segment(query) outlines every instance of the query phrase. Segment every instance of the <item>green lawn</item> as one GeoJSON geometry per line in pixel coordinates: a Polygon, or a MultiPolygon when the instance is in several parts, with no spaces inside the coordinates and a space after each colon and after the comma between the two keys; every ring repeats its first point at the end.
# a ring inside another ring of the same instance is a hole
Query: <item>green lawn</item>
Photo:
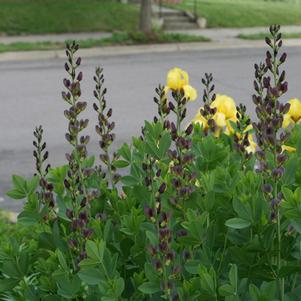
{"type": "MultiPolygon", "coordinates": [[[[208,22],[208,27],[236,27],[240,28],[243,27],[266,26],[273,24],[287,25],[290,24],[301,24],[301,2],[292,0],[273,1],[255,0],[197,0],[197,10],[199,15],[205,17],[208,22]]],[[[194,0],[183,0],[182,3],[177,6],[186,10],[193,11],[193,6],[194,0]]]]}
{"type": "MultiPolygon", "coordinates": [[[[238,38],[248,40],[262,40],[269,34],[265,33],[258,33],[254,34],[240,34],[236,37],[238,38]]],[[[283,38],[288,39],[297,39],[301,38],[301,32],[297,32],[299,33],[284,33],[282,34],[283,38]]]]}
{"type": "MultiPolygon", "coordinates": [[[[151,37],[143,35],[142,33],[137,32],[132,34],[124,33],[114,33],[111,38],[95,39],[90,39],[81,41],[77,41],[79,42],[81,48],[86,48],[106,46],[115,45],[126,45],[160,43],[192,42],[204,42],[209,41],[209,39],[201,36],[188,35],[184,34],[168,33],[161,33],[155,34],[151,37]]],[[[36,42],[32,43],[28,42],[20,42],[8,44],[0,44],[0,52],[19,51],[46,50],[65,49],[65,43],[61,42],[53,42],[47,41],[45,42],[36,42]]]]}
{"type": "Polygon", "coordinates": [[[138,23],[139,13],[139,8],[134,5],[127,5],[117,2],[117,0],[0,0],[0,33],[15,34],[36,34],[53,33],[76,32],[107,31],[121,30],[124,31],[131,31],[136,29],[138,23]]]}

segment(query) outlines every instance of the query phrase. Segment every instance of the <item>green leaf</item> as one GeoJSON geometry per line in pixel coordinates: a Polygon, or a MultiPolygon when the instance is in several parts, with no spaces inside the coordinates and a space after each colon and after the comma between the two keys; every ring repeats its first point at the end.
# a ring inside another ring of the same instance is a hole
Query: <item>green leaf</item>
{"type": "Polygon", "coordinates": [[[17,285],[18,285],[19,281],[20,280],[14,279],[0,279],[0,292],[7,292],[12,289],[17,285]]]}
{"type": "Polygon", "coordinates": [[[185,270],[191,274],[199,274],[200,266],[200,261],[198,260],[188,260],[184,267],[185,267],[185,270]]]}
{"type": "Polygon", "coordinates": [[[93,241],[89,240],[88,240],[86,244],[86,248],[87,256],[90,258],[98,261],[101,262],[103,261],[103,257],[105,248],[105,242],[103,241],[101,241],[97,243],[93,241]]]}
{"type": "Polygon", "coordinates": [[[226,284],[219,287],[219,291],[218,289],[220,295],[224,297],[233,295],[235,291],[235,289],[232,285],[228,284],[226,284]]]}
{"type": "Polygon", "coordinates": [[[78,275],[82,281],[89,285],[98,285],[104,277],[103,276],[99,270],[94,268],[85,268],[81,270],[80,270],[78,274],[78,275]]]}
{"type": "Polygon", "coordinates": [[[20,224],[31,226],[29,225],[34,225],[38,222],[40,221],[40,216],[38,212],[32,211],[26,211],[28,210],[21,212],[18,216],[18,222],[22,223],[20,224]]]}
{"type": "Polygon", "coordinates": [[[171,144],[172,139],[171,138],[170,134],[167,132],[165,132],[162,136],[159,142],[159,158],[163,158],[165,155],[171,144]]]}
{"type": "Polygon", "coordinates": [[[138,184],[139,183],[138,179],[134,178],[136,177],[130,176],[123,176],[121,179],[121,181],[124,185],[129,186],[134,186],[138,184]]]}
{"type": "Polygon", "coordinates": [[[145,232],[147,237],[152,245],[155,246],[158,244],[158,238],[154,233],[150,231],[147,231],[145,232]]]}
{"type": "Polygon", "coordinates": [[[24,192],[17,189],[13,189],[7,192],[6,193],[7,196],[13,199],[17,200],[24,199],[26,197],[26,193],[24,193],[24,192]]]}
{"type": "Polygon", "coordinates": [[[153,294],[159,292],[161,290],[160,287],[159,283],[155,282],[148,282],[144,283],[137,288],[143,293],[146,294],[153,294]]]}
{"type": "Polygon", "coordinates": [[[248,228],[251,224],[250,222],[241,218],[232,218],[228,220],[227,220],[225,224],[227,227],[235,229],[243,229],[248,228]]]}
{"type": "Polygon", "coordinates": [[[40,180],[38,176],[34,176],[31,180],[27,181],[27,194],[29,195],[35,192],[36,188],[38,187],[39,181],[40,180]]]}
{"type": "Polygon", "coordinates": [[[13,175],[12,177],[12,181],[14,185],[18,190],[23,191],[26,195],[27,190],[27,186],[26,181],[23,177],[17,175],[13,175]]]}
{"type": "Polygon", "coordinates": [[[69,299],[75,298],[78,291],[80,290],[81,286],[81,282],[78,276],[72,276],[72,278],[71,279],[65,278],[64,280],[64,278],[59,281],[58,282],[58,289],[57,293],[63,297],[69,299]]]}
{"type": "Polygon", "coordinates": [[[128,166],[129,166],[129,162],[124,160],[117,160],[113,162],[113,166],[117,168],[124,168],[128,166]]]}
{"type": "Polygon", "coordinates": [[[237,267],[234,263],[234,265],[232,265],[230,270],[229,273],[229,277],[231,285],[234,287],[235,291],[237,290],[238,280],[238,274],[237,267]]]}
{"type": "Polygon", "coordinates": [[[56,251],[56,253],[60,264],[63,269],[63,270],[68,271],[69,271],[69,269],[67,263],[63,254],[58,248],[56,251]]]}
{"type": "Polygon", "coordinates": [[[128,144],[124,143],[118,151],[118,154],[123,157],[126,161],[130,162],[131,160],[131,152],[130,148],[128,144]]]}
{"type": "Polygon", "coordinates": [[[120,297],[123,291],[124,291],[125,285],[123,278],[120,277],[118,278],[114,281],[115,291],[114,289],[115,293],[115,295],[118,299],[119,295],[120,297]]]}

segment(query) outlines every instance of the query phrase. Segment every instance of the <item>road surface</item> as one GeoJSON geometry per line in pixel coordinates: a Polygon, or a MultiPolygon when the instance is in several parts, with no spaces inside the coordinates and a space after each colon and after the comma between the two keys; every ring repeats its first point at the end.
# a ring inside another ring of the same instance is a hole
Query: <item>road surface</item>
{"type": "MultiPolygon", "coordinates": [[[[265,48],[259,49],[213,50],[209,51],[144,54],[83,59],[82,70],[84,74],[82,99],[90,103],[90,108],[82,115],[90,119],[90,127],[91,141],[89,149],[90,154],[97,154],[97,138],[93,131],[96,120],[95,114],[91,108],[93,101],[93,83],[92,78],[96,65],[104,67],[106,84],[108,89],[107,100],[109,104],[113,109],[113,116],[116,121],[117,146],[125,141],[130,141],[132,136],[138,134],[145,119],[151,119],[156,110],[153,100],[155,87],[160,83],[164,84],[167,71],[174,66],[179,66],[189,72],[191,83],[201,93],[200,79],[205,72],[213,72],[217,92],[230,95],[238,102],[246,104],[250,114],[254,116],[254,109],[251,99],[253,75],[253,64],[263,59],[265,48]]],[[[63,66],[64,61],[56,60],[29,62],[6,62],[0,64],[0,207],[10,210],[18,210],[21,203],[4,198],[4,193],[11,187],[10,180],[12,174],[18,174],[29,177],[33,172],[32,143],[33,138],[32,134],[33,128],[37,125],[43,124],[50,155],[50,163],[54,166],[65,162],[65,153],[68,149],[64,136],[67,123],[63,115],[66,104],[61,98],[62,80],[65,75],[63,66]]],[[[286,67],[289,83],[289,91],[286,98],[295,97],[301,97],[300,85],[301,81],[301,48],[291,47],[286,49],[288,56],[286,67]]],[[[188,105],[189,120],[202,104],[200,99],[188,105]]]]}

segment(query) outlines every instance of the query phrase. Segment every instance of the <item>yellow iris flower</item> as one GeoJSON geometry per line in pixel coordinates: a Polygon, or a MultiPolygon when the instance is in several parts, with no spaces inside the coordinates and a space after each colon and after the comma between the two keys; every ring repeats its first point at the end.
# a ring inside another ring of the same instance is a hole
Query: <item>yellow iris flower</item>
{"type": "Polygon", "coordinates": [[[295,98],[288,101],[289,104],[290,102],[290,108],[288,112],[284,115],[282,127],[285,128],[286,128],[292,124],[295,124],[300,122],[301,120],[301,103],[299,99],[297,98],[295,98]]]}
{"type": "Polygon", "coordinates": [[[297,150],[295,149],[297,148],[286,145],[282,145],[282,152],[285,151],[291,152],[295,152],[297,150]]]}
{"type": "MultiPolygon", "coordinates": [[[[211,108],[216,108],[216,113],[211,117],[215,122],[218,128],[214,134],[214,136],[218,137],[223,129],[225,134],[229,135],[234,134],[234,130],[231,125],[231,121],[236,122],[237,120],[237,111],[235,101],[231,97],[224,95],[217,94],[215,100],[211,104],[211,108]]],[[[194,123],[199,123],[204,130],[208,129],[208,121],[205,117],[200,114],[200,110],[204,108],[199,108],[198,112],[192,121],[194,123]]],[[[249,133],[248,137],[250,145],[245,149],[249,153],[255,153],[257,145],[254,140],[252,135],[249,133]]],[[[251,124],[245,129],[245,133],[249,131],[253,128],[251,124]]],[[[237,137],[240,139],[242,138],[240,134],[236,133],[237,137]]]]}
{"type": "Polygon", "coordinates": [[[203,129],[208,129],[208,124],[207,119],[203,116],[202,116],[200,112],[201,108],[198,111],[198,112],[194,118],[192,120],[193,123],[196,123],[201,125],[203,129]]]}
{"type": "Polygon", "coordinates": [[[187,72],[177,67],[170,70],[169,71],[167,75],[167,84],[165,88],[165,93],[167,93],[170,89],[174,91],[178,91],[183,90],[185,98],[188,100],[192,101],[196,100],[197,96],[197,92],[189,83],[189,77],[187,72]]]}
{"type": "Polygon", "coordinates": [[[217,93],[216,98],[211,104],[211,107],[217,109],[217,112],[224,114],[226,119],[235,120],[236,120],[236,115],[237,111],[236,109],[236,105],[233,99],[233,98],[230,97],[226,95],[222,95],[218,94],[217,93]]]}
{"type": "Polygon", "coordinates": [[[170,89],[175,90],[179,90],[183,88],[183,86],[188,85],[189,85],[189,77],[187,72],[177,67],[170,70],[167,75],[167,85],[170,89]]]}
{"type": "Polygon", "coordinates": [[[246,147],[247,154],[248,153],[255,153],[257,145],[253,139],[253,136],[250,134],[249,133],[248,140],[250,145],[246,147]]]}

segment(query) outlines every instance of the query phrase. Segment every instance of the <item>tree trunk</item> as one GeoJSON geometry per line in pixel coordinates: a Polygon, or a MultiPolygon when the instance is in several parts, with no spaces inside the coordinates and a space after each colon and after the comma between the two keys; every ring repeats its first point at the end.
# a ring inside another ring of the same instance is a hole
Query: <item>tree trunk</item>
{"type": "Polygon", "coordinates": [[[140,18],[140,22],[139,29],[146,34],[151,34],[152,32],[152,0],[141,0],[140,18]]]}

